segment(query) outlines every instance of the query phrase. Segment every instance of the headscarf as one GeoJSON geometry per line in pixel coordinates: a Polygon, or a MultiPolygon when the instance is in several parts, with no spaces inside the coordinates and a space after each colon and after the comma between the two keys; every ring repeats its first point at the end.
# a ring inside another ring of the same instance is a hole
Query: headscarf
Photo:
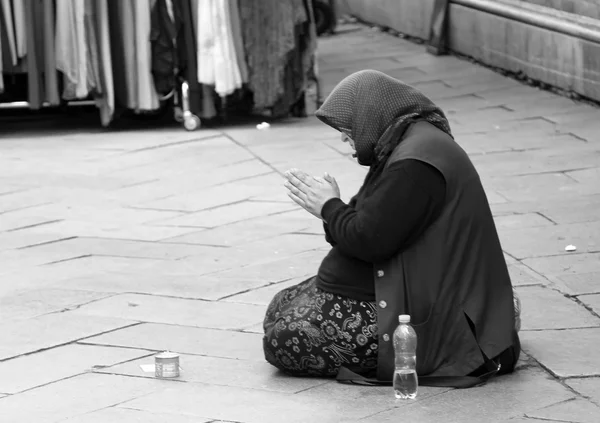
{"type": "Polygon", "coordinates": [[[373,70],[362,70],[346,77],[338,84],[315,114],[321,121],[352,138],[355,144],[359,164],[370,166],[385,160],[401,140],[397,132],[405,130],[415,120],[426,120],[452,137],[450,127],[443,112],[427,97],[417,89],[406,84],[381,72],[373,70]]]}

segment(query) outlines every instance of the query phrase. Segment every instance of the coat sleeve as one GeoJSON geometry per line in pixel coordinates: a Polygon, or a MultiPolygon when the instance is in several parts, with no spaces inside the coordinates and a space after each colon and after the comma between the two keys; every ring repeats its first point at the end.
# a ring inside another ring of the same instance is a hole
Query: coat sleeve
{"type": "MultiPolygon", "coordinates": [[[[330,231],[329,230],[328,225],[325,220],[323,224],[324,231],[325,235],[325,240],[333,247],[335,247],[337,243],[335,241],[331,235],[330,231]]],[[[357,201],[358,194],[357,194],[351,198],[349,202],[348,206],[352,208],[355,208],[357,201]]]]}
{"type": "Polygon", "coordinates": [[[443,208],[445,196],[445,182],[443,176],[434,168],[424,163],[414,160],[405,160],[390,166],[383,174],[368,196],[361,201],[360,208],[356,209],[339,199],[331,199],[323,206],[322,215],[327,224],[327,235],[343,253],[361,260],[373,263],[387,260],[414,242],[437,217],[443,208]]]}

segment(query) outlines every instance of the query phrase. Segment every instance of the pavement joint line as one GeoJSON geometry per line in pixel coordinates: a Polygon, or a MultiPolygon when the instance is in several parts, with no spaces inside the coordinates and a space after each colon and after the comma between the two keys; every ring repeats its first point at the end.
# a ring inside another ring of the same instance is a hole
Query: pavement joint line
{"type": "Polygon", "coordinates": [[[152,180],[147,180],[129,184],[123,185],[115,189],[115,190],[131,188],[133,187],[140,186],[156,182],[160,181],[160,179],[150,179],[152,180]]]}
{"type": "Polygon", "coordinates": [[[233,137],[226,133],[222,134],[236,145],[242,148],[266,166],[272,169],[274,172],[279,174],[283,176],[283,172],[279,171],[277,168],[267,161],[261,157],[253,151],[247,146],[239,142],[233,138],[233,137]]]}
{"type": "Polygon", "coordinates": [[[26,187],[28,188],[19,189],[11,191],[0,193],[0,197],[5,196],[22,192],[32,189],[32,187],[26,187]]]}
{"type": "MultiPolygon", "coordinates": [[[[600,250],[579,251],[578,249],[578,251],[568,252],[559,253],[555,254],[533,255],[525,257],[519,258],[515,258],[516,261],[522,262],[523,260],[543,258],[557,257],[571,255],[576,255],[574,256],[589,254],[596,254],[600,253],[600,250]]],[[[586,223],[591,223],[589,222],[583,222],[586,223]]]]}
{"type": "Polygon", "coordinates": [[[70,236],[72,237],[61,238],[44,242],[29,245],[17,248],[15,249],[18,250],[23,250],[40,246],[43,246],[60,242],[67,241],[79,238],[81,238],[77,236],[70,236]]]}
{"type": "Polygon", "coordinates": [[[171,143],[165,144],[161,144],[156,146],[146,147],[138,149],[127,151],[121,155],[126,155],[133,154],[141,152],[149,151],[166,148],[179,146],[185,144],[207,141],[213,139],[219,138],[223,136],[223,133],[213,135],[209,135],[205,137],[198,137],[186,140],[178,141],[171,143]]]}
{"type": "Polygon", "coordinates": [[[269,175],[271,175],[274,173],[280,173],[271,171],[254,175],[246,176],[239,178],[222,182],[204,187],[202,188],[205,189],[210,188],[217,187],[233,183],[252,179],[269,175]]]}
{"type": "MultiPolygon", "coordinates": [[[[147,207],[127,206],[129,207],[125,207],[125,208],[133,210],[143,210],[161,212],[167,213],[171,212],[175,212],[185,214],[190,214],[195,212],[193,211],[174,209],[159,208],[151,207],[147,207]]],[[[159,201],[168,198],[173,197],[171,196],[167,196],[169,197],[159,198],[155,199],[150,201],[159,201]]],[[[144,222],[144,225],[148,223],[151,223],[149,222],[144,222]]],[[[156,221],[158,221],[163,219],[159,219],[156,221]]]]}
{"type": "Polygon", "coordinates": [[[582,141],[586,143],[588,143],[590,142],[586,139],[577,135],[572,132],[566,132],[562,134],[568,135],[578,140],[582,141]]]}
{"type": "Polygon", "coordinates": [[[130,328],[142,324],[142,322],[134,322],[117,328],[104,331],[91,335],[61,343],[20,354],[4,358],[0,358],[0,363],[9,361],[17,358],[24,357],[42,352],[53,349],[59,347],[68,345],[78,343],[83,340],[94,337],[106,334],[120,330],[130,328]]]}
{"type": "Polygon", "coordinates": [[[569,172],[580,171],[597,168],[597,166],[591,166],[576,168],[572,168],[560,170],[553,170],[534,172],[523,173],[512,175],[508,176],[520,177],[525,176],[540,175],[557,174],[562,174],[575,182],[581,183],[566,173],[569,172]]]}
{"type": "MultiPolygon", "coordinates": [[[[90,369],[58,379],[32,387],[25,389],[21,391],[15,392],[11,395],[16,395],[46,386],[76,377],[91,373],[97,374],[103,372],[98,372],[93,370],[91,367],[90,369]]],[[[134,361],[143,358],[154,355],[156,353],[151,353],[144,356],[126,360],[112,365],[110,367],[126,363],[130,361],[134,361]]]]}
{"type": "MultiPolygon", "coordinates": [[[[101,371],[104,369],[108,369],[112,367],[124,364],[154,356],[156,354],[153,350],[149,351],[141,349],[140,352],[144,352],[147,353],[139,357],[131,358],[117,362],[113,364],[109,365],[92,366],[88,371],[95,373],[105,373],[101,371]]],[[[107,348],[116,348],[113,346],[107,346],[107,348]]],[[[79,344],[82,345],[84,344],[79,344]]]]}
{"type": "Polygon", "coordinates": [[[54,204],[51,202],[44,202],[46,203],[41,203],[28,205],[24,207],[20,207],[13,209],[9,209],[0,211],[0,215],[8,213],[11,213],[34,208],[54,204]]]}
{"type": "Polygon", "coordinates": [[[38,266],[46,266],[58,264],[65,262],[76,260],[78,260],[84,258],[92,257],[94,255],[92,254],[84,254],[84,255],[72,257],[67,258],[50,262],[41,264],[38,266]]]}
{"type": "Polygon", "coordinates": [[[59,310],[52,311],[35,316],[36,317],[46,316],[48,315],[61,314],[67,312],[76,310],[82,307],[96,302],[114,297],[119,295],[119,293],[113,292],[90,291],[88,290],[80,290],[80,291],[97,293],[103,295],[102,297],[90,300],[86,302],[69,306],[59,310]]]}
{"type": "MultiPolygon", "coordinates": [[[[80,341],[73,342],[75,345],[94,346],[110,348],[115,348],[131,350],[138,350],[148,352],[150,356],[157,353],[162,351],[160,350],[150,348],[140,347],[135,347],[123,345],[104,344],[100,343],[80,341]]],[[[140,323],[143,324],[145,323],[140,323]]]]}
{"type": "MultiPolygon", "coordinates": [[[[558,419],[554,419],[541,417],[535,417],[529,416],[527,412],[522,416],[524,416],[527,420],[531,420],[532,422],[539,421],[547,422],[568,423],[574,423],[571,421],[558,419]]],[[[576,397],[572,397],[549,405],[536,410],[534,411],[539,411],[547,409],[555,406],[569,403],[577,400],[581,398],[576,397]]]]}
{"type": "Polygon", "coordinates": [[[65,220],[63,219],[54,219],[56,220],[52,220],[34,224],[24,226],[10,229],[5,231],[6,232],[14,232],[26,229],[29,229],[51,224],[61,222],[65,220]]]}
{"type": "MultiPolygon", "coordinates": [[[[594,316],[600,319],[600,314],[597,312],[590,306],[582,302],[579,298],[575,296],[571,296],[570,299],[584,308],[588,311],[594,316]]],[[[600,323],[599,321],[598,327],[600,327],[600,323]]]]}

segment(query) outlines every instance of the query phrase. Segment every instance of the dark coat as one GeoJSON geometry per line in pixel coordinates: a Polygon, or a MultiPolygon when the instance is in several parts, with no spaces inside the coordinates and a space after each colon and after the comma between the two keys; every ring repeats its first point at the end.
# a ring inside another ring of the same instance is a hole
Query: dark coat
{"type": "Polygon", "coordinates": [[[511,282],[490,208],[478,174],[467,155],[453,139],[427,122],[418,122],[409,129],[388,160],[386,166],[396,161],[410,158],[422,161],[438,169],[446,181],[446,196],[444,208],[439,218],[425,232],[418,241],[388,261],[374,264],[375,291],[378,308],[379,350],[378,361],[378,380],[391,380],[394,369],[393,331],[397,327],[399,314],[410,314],[418,336],[417,371],[419,375],[442,376],[465,376],[484,364],[482,352],[489,358],[495,358],[518,341],[514,329],[514,309],[511,282]]]}

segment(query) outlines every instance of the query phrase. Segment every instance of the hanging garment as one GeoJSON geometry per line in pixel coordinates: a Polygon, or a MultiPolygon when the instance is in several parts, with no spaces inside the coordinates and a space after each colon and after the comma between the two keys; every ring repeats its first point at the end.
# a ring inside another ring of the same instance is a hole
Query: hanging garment
{"type": "Polygon", "coordinates": [[[215,103],[214,91],[211,86],[199,83],[198,78],[198,58],[197,53],[198,15],[200,0],[181,1],[184,33],[184,38],[180,40],[179,44],[184,47],[179,56],[185,59],[185,70],[184,75],[189,85],[189,97],[190,111],[197,116],[204,119],[209,119],[214,118],[217,114],[215,103]]]}
{"type": "Polygon", "coordinates": [[[96,26],[94,0],[85,0],[84,9],[84,26],[85,34],[87,79],[86,82],[88,92],[93,92],[97,95],[101,95],[103,91],[103,87],[101,86],[99,74],[100,70],[99,55],[99,49],[97,35],[97,30],[96,26]]]}
{"type": "Polygon", "coordinates": [[[108,0],[109,25],[111,46],[112,62],[112,70],[114,82],[115,104],[115,108],[137,109],[137,87],[135,74],[134,45],[134,20],[132,4],[130,0],[108,0]]]}
{"type": "Polygon", "coordinates": [[[96,104],[100,111],[101,124],[105,127],[109,125],[112,120],[115,108],[114,85],[112,66],[111,46],[109,28],[109,13],[107,0],[94,0],[93,3],[95,7],[95,18],[96,26],[100,67],[99,68],[99,81],[102,88],[102,95],[96,98],[96,104]]]}
{"type": "Polygon", "coordinates": [[[7,40],[8,42],[6,47],[10,54],[11,64],[16,67],[18,58],[17,55],[17,49],[13,19],[13,14],[12,9],[11,0],[0,0],[3,14],[3,19],[0,21],[0,25],[4,26],[7,36],[7,40]]]}
{"type": "Polygon", "coordinates": [[[0,26],[0,93],[1,95],[4,91],[4,86],[3,65],[3,42],[2,37],[3,39],[2,32],[2,26],[0,26]]]}
{"type": "Polygon", "coordinates": [[[172,9],[170,10],[168,3],[172,3],[165,0],[157,0],[152,10],[151,19],[151,37],[150,35],[152,50],[152,72],[154,84],[159,95],[164,96],[173,91],[176,87],[176,76],[180,67],[178,51],[178,44],[177,39],[182,28],[181,18],[179,14],[175,15],[172,9]]]}
{"type": "Polygon", "coordinates": [[[307,16],[305,6],[302,0],[281,1],[277,0],[263,0],[259,2],[251,2],[243,1],[239,2],[240,16],[243,37],[247,60],[249,75],[248,85],[254,96],[255,108],[260,110],[272,108],[285,92],[283,84],[285,69],[289,53],[296,48],[295,25],[306,20],[307,16]]]}
{"type": "Polygon", "coordinates": [[[231,21],[230,0],[215,0],[214,9],[215,26],[217,30],[215,41],[215,91],[222,97],[232,94],[237,89],[241,87],[243,83],[237,60],[231,25],[231,21]]]}
{"type": "Polygon", "coordinates": [[[57,69],[64,74],[64,85],[63,98],[68,100],[87,97],[89,93],[88,86],[88,65],[87,44],[85,26],[85,3],[82,1],[56,0],[56,22],[55,41],[57,69]]]}
{"type": "Polygon", "coordinates": [[[200,83],[210,85],[215,85],[215,76],[214,72],[215,66],[214,62],[215,56],[214,50],[215,46],[215,41],[216,29],[213,24],[213,17],[212,13],[215,7],[213,7],[215,0],[203,0],[198,2],[197,17],[198,21],[197,30],[197,64],[198,68],[197,78],[200,83]]]}
{"type": "MultiPolygon", "coordinates": [[[[58,87],[58,77],[57,72],[55,44],[54,40],[55,30],[55,17],[54,2],[50,1],[43,1],[43,29],[44,51],[44,85],[45,99],[50,105],[55,106],[60,104],[60,97],[58,87]]],[[[20,2],[16,1],[15,4],[20,2]]]]}
{"type": "Polygon", "coordinates": [[[43,45],[44,47],[43,32],[39,30],[43,27],[43,0],[24,0],[24,8],[26,13],[27,47],[26,65],[28,77],[28,100],[30,109],[37,109],[41,108],[44,100],[44,89],[43,72],[44,68],[43,59],[43,45]]]}
{"type": "Polygon", "coordinates": [[[160,106],[157,93],[154,84],[152,76],[152,65],[150,33],[151,31],[151,0],[133,0],[133,6],[135,27],[134,40],[138,105],[137,110],[157,110],[160,106]]]}
{"type": "Polygon", "coordinates": [[[244,49],[241,28],[241,24],[239,12],[239,5],[238,0],[229,0],[230,21],[233,40],[235,50],[236,58],[242,81],[244,83],[248,82],[248,69],[246,61],[246,57],[244,49]]]}
{"type": "Polygon", "coordinates": [[[13,18],[14,22],[15,36],[17,51],[18,58],[23,58],[27,53],[26,21],[26,14],[23,0],[16,0],[12,2],[13,8],[13,18]]]}

